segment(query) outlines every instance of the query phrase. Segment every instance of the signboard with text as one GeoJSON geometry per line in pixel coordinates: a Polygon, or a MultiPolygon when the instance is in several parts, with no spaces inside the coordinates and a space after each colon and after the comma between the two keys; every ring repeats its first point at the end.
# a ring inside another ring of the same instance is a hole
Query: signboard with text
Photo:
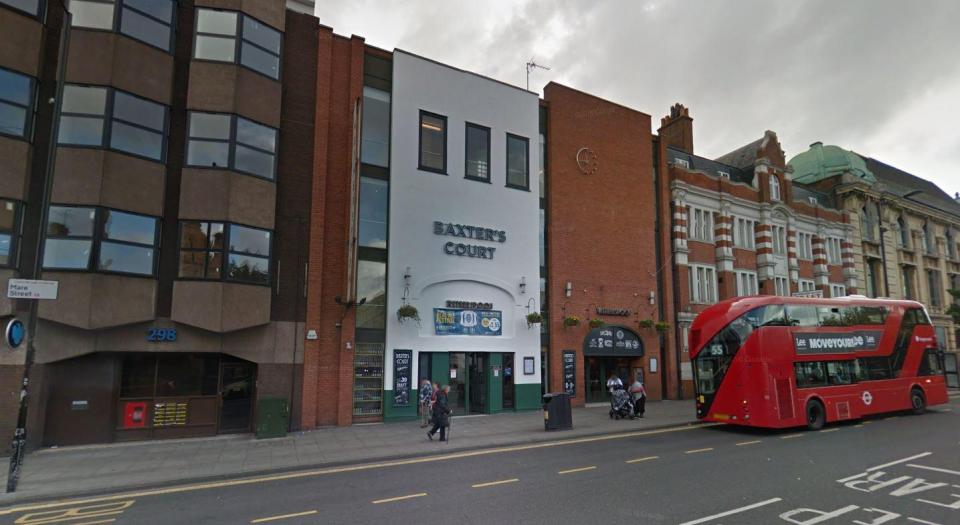
{"type": "Polygon", "coordinates": [[[563,368],[563,372],[564,392],[572,396],[575,395],[576,389],[576,376],[575,372],[576,364],[576,353],[573,351],[564,351],[562,364],[563,368]]]}
{"type": "Polygon", "coordinates": [[[502,336],[502,312],[495,310],[485,310],[442,308],[434,308],[434,314],[435,334],[440,335],[502,336]]]}
{"type": "Polygon", "coordinates": [[[411,376],[412,350],[394,350],[393,377],[393,405],[397,407],[410,405],[410,400],[411,376]]]}
{"type": "Polygon", "coordinates": [[[644,355],[644,348],[643,343],[635,333],[623,327],[615,326],[603,326],[590,331],[584,341],[583,351],[585,356],[630,356],[639,357],[644,355]]]}
{"type": "Polygon", "coordinates": [[[38,299],[53,300],[57,298],[59,281],[23,279],[8,279],[7,298],[16,299],[38,299]]]}

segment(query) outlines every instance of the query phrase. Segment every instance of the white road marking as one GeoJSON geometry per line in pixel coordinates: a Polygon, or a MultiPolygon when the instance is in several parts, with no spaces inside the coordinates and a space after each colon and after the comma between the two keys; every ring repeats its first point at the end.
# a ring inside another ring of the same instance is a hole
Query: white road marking
{"type": "Polygon", "coordinates": [[[651,460],[659,459],[659,456],[647,456],[649,457],[644,457],[625,461],[625,463],[630,464],[642,462],[646,461],[651,460]]]}
{"type": "Polygon", "coordinates": [[[915,464],[909,464],[906,466],[910,467],[938,472],[950,474],[960,476],[960,472],[952,470],[945,469],[915,464]]]}
{"type": "Polygon", "coordinates": [[[749,441],[737,443],[736,442],[736,446],[743,446],[761,443],[763,441],[759,440],[752,440],[754,441],[749,441]]]}
{"type": "Polygon", "coordinates": [[[710,447],[709,448],[705,448],[689,450],[684,452],[686,454],[692,454],[706,452],[714,450],[714,448],[710,447]]]}
{"type": "Polygon", "coordinates": [[[472,488],[483,488],[488,487],[510,483],[517,482],[520,480],[517,478],[512,478],[498,481],[474,484],[473,483],[472,488]]]}
{"type": "Polygon", "coordinates": [[[311,510],[302,512],[268,517],[256,519],[250,521],[251,524],[262,523],[281,520],[286,519],[311,515],[319,513],[317,510],[311,510]]]}
{"type": "Polygon", "coordinates": [[[420,493],[403,496],[381,499],[371,501],[374,504],[380,504],[399,501],[404,500],[421,497],[427,496],[427,493],[423,492],[425,493],[420,493]]]}
{"type": "Polygon", "coordinates": [[[894,461],[880,465],[872,467],[866,469],[867,472],[871,472],[877,470],[890,466],[908,462],[918,458],[925,457],[930,455],[933,453],[928,451],[928,452],[921,453],[913,456],[894,461]]]}
{"type": "Polygon", "coordinates": [[[911,517],[907,517],[907,520],[911,521],[925,525],[941,525],[938,523],[932,522],[916,518],[911,517]]]}
{"type": "Polygon", "coordinates": [[[582,472],[592,470],[594,470],[598,467],[594,466],[589,466],[585,467],[577,468],[567,470],[559,471],[558,474],[563,475],[574,473],[582,472]]]}
{"type": "Polygon", "coordinates": [[[744,512],[781,501],[783,499],[778,497],[776,498],[772,498],[764,501],[741,507],[691,521],[689,521],[679,524],[682,525],[695,525],[708,522],[720,518],[744,512]]]}

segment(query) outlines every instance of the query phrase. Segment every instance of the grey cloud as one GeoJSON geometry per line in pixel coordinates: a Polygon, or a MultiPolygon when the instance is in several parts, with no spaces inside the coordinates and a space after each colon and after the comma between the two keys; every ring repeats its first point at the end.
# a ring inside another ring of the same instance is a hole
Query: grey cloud
{"type": "Polygon", "coordinates": [[[538,91],[548,80],[555,80],[635,108],[653,116],[655,128],[672,103],[679,101],[691,107],[698,153],[713,158],[761,136],[766,128],[777,131],[789,157],[802,151],[814,140],[834,143],[886,161],[937,182],[947,191],[960,191],[960,179],[953,170],[960,164],[959,135],[906,132],[900,137],[890,124],[957,117],[949,114],[904,114],[908,105],[923,93],[951,96],[950,87],[960,85],[960,30],[960,3],[951,0],[912,2],[887,0],[817,1],[645,1],[477,2],[323,3],[334,20],[320,19],[341,32],[361,34],[375,41],[377,37],[365,31],[385,23],[372,21],[386,15],[397,36],[395,42],[380,42],[386,47],[397,47],[518,85],[524,85],[523,63],[532,56],[553,69],[534,73],[530,87],[538,91]],[[358,9],[369,10],[369,22],[362,18],[357,27],[341,28],[336,17],[358,9]],[[934,159],[911,157],[910,150],[942,153],[934,159]],[[873,151],[865,148],[893,142],[899,147],[873,151]],[[546,54],[536,55],[536,42],[548,42],[546,54]]]}

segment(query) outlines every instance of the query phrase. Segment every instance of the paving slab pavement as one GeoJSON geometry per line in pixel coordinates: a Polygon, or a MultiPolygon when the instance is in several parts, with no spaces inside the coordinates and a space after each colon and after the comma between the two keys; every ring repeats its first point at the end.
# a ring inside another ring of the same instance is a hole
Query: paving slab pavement
{"type": "Polygon", "coordinates": [[[611,420],[606,405],[573,409],[573,430],[545,433],[542,412],[534,411],[452,417],[450,443],[430,442],[416,421],[322,428],[310,431],[293,433],[281,438],[258,440],[249,434],[175,440],[136,442],[40,449],[26,455],[17,493],[0,495],[0,505],[31,500],[196,481],[214,478],[364,462],[465,450],[651,429],[695,423],[693,401],[647,402],[645,419],[611,420]]]}

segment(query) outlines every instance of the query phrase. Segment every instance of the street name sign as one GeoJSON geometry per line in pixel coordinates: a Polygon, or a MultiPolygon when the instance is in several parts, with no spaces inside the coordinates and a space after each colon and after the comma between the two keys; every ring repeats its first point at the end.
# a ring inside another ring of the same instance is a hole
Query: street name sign
{"type": "Polygon", "coordinates": [[[57,299],[59,281],[22,279],[9,279],[7,293],[7,298],[16,299],[32,299],[53,300],[57,299]]]}

